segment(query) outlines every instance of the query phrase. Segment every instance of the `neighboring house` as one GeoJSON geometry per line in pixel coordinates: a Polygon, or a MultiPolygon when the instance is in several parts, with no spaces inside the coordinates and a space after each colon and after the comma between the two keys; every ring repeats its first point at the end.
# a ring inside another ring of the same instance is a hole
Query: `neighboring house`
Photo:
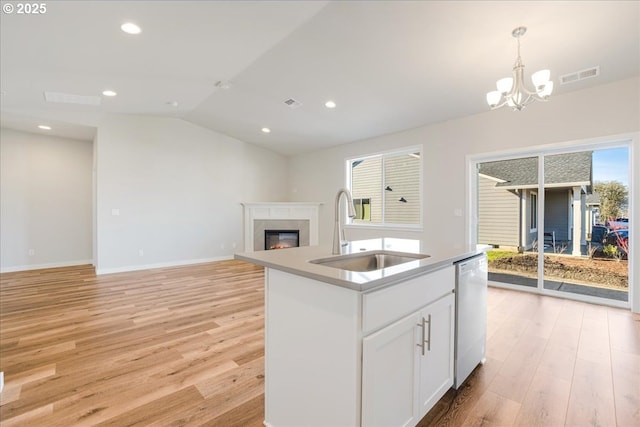
{"type": "MultiPolygon", "coordinates": [[[[539,223],[537,214],[538,204],[538,174],[537,157],[533,157],[481,163],[479,166],[478,205],[478,242],[501,247],[512,247],[522,251],[532,249],[537,240],[539,223]]],[[[580,246],[586,244],[586,232],[590,227],[587,216],[586,196],[592,192],[592,151],[544,156],[545,183],[544,232],[546,245],[558,247],[565,245],[572,254],[580,255],[580,246]],[[573,245],[576,240],[579,244],[573,245]]]]}
{"type": "Polygon", "coordinates": [[[388,224],[420,224],[420,166],[421,162],[419,153],[386,156],[384,162],[380,156],[352,162],[351,172],[351,188],[354,205],[356,209],[356,223],[363,223],[380,224],[384,221],[388,224]]]}
{"type": "Polygon", "coordinates": [[[592,227],[595,225],[599,225],[603,223],[600,217],[600,194],[596,192],[591,193],[593,194],[588,194],[586,198],[587,228],[587,233],[590,237],[592,227]]]}

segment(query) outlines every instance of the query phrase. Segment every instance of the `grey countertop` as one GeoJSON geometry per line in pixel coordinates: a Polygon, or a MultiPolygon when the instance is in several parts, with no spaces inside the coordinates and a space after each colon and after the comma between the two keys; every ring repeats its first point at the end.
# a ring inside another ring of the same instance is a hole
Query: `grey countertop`
{"type": "Polygon", "coordinates": [[[367,292],[395,284],[416,276],[422,275],[453,264],[486,251],[488,247],[484,245],[474,245],[462,247],[449,247],[441,245],[431,245],[420,240],[389,238],[380,238],[350,242],[348,246],[343,248],[343,254],[354,254],[380,250],[430,255],[428,258],[420,259],[374,271],[364,272],[359,272],[340,269],[309,262],[310,260],[333,257],[330,246],[311,246],[265,251],[248,252],[234,254],[237,259],[343,287],[361,292],[367,292]]]}

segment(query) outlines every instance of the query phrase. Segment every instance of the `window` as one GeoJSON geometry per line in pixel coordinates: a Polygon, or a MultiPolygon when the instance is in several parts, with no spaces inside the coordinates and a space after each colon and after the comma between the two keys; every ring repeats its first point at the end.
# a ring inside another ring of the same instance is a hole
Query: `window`
{"type": "Polygon", "coordinates": [[[354,206],[356,211],[356,215],[355,219],[358,220],[371,221],[371,207],[369,198],[363,198],[359,199],[353,199],[354,206]]]}
{"type": "Polygon", "coordinates": [[[538,216],[537,209],[537,193],[531,193],[530,196],[530,230],[533,231],[537,231],[538,216]]]}
{"type": "Polygon", "coordinates": [[[351,224],[414,226],[419,226],[421,222],[421,185],[422,165],[420,148],[415,148],[352,159],[347,161],[349,186],[353,197],[356,210],[356,217],[351,224]]]}

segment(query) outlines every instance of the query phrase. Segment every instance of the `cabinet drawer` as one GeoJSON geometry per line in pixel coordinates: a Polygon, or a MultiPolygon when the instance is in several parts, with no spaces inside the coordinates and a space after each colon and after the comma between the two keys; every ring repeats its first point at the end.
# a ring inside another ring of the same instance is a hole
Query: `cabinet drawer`
{"type": "Polygon", "coordinates": [[[413,312],[446,294],[452,292],[455,286],[455,268],[450,266],[384,289],[363,295],[363,335],[366,335],[401,318],[413,312]]]}

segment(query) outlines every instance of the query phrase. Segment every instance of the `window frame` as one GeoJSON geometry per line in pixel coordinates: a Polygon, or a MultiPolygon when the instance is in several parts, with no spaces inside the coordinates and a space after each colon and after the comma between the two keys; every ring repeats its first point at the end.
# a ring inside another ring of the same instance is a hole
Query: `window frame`
{"type": "MultiPolygon", "coordinates": [[[[382,213],[383,223],[361,222],[355,222],[350,218],[345,218],[345,228],[352,228],[367,229],[423,231],[424,203],[424,188],[423,184],[424,166],[424,150],[422,145],[415,145],[371,153],[358,156],[350,156],[345,159],[345,176],[346,188],[352,193],[352,184],[351,165],[353,161],[372,159],[382,157],[382,168],[381,172],[383,201],[382,202],[382,213]],[[401,155],[410,155],[413,153],[419,153],[421,159],[418,174],[418,184],[419,188],[418,192],[420,196],[419,205],[419,222],[415,224],[391,223],[385,222],[386,216],[385,208],[384,189],[386,184],[384,162],[385,157],[391,157],[401,155]]],[[[340,215],[345,215],[342,211],[340,215]]]]}
{"type": "Polygon", "coordinates": [[[531,191],[529,194],[529,216],[530,214],[529,223],[529,227],[530,233],[537,232],[538,228],[538,191],[531,191]],[[533,205],[535,200],[535,206],[533,205]],[[533,223],[535,219],[535,224],[533,223]]]}

